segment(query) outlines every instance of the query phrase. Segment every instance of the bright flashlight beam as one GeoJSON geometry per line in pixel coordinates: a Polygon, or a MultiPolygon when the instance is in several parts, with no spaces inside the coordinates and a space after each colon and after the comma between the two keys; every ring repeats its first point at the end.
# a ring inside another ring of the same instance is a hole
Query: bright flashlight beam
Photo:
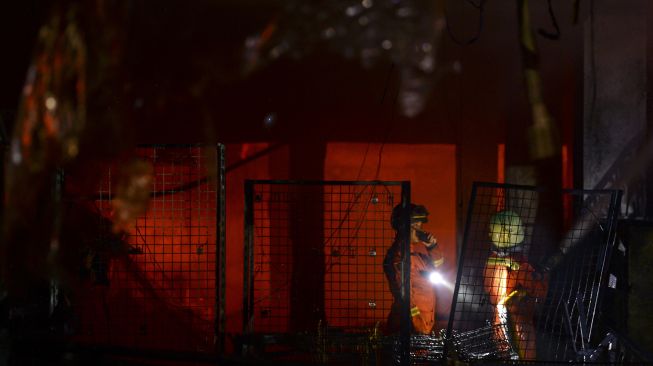
{"type": "Polygon", "coordinates": [[[434,271],[429,274],[429,280],[432,284],[436,285],[440,285],[445,287],[448,289],[453,291],[453,286],[446,280],[444,278],[440,272],[434,271]]]}
{"type": "Polygon", "coordinates": [[[444,279],[440,273],[438,272],[431,272],[429,276],[429,281],[434,284],[442,284],[444,283],[444,279]]]}

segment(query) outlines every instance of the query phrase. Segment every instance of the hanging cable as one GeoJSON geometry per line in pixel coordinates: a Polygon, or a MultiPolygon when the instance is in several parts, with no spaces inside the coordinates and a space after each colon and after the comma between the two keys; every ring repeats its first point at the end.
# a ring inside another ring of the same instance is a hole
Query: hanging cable
{"type": "Polygon", "coordinates": [[[480,37],[483,28],[484,20],[484,9],[486,0],[480,0],[478,4],[470,0],[465,1],[478,10],[479,13],[477,30],[474,36],[468,40],[463,42],[458,39],[453,33],[451,29],[448,15],[445,4],[444,10],[445,18],[446,30],[452,40],[457,44],[462,46],[466,46],[472,44],[477,41],[480,37]]]}
{"type": "MultiPolygon", "coordinates": [[[[382,106],[384,102],[389,86],[389,81],[395,66],[394,62],[392,62],[388,71],[384,85],[384,89],[381,97],[380,104],[382,106]]],[[[356,180],[360,180],[360,177],[364,168],[367,158],[372,142],[368,142],[358,173],[357,172],[356,180]]]]}
{"type": "Polygon", "coordinates": [[[538,33],[542,36],[548,39],[553,40],[558,40],[560,37],[560,30],[552,5],[552,0],[547,0],[548,2],[548,10],[551,21],[555,29],[555,33],[552,33],[545,30],[541,28],[538,28],[538,33]]]}
{"type": "Polygon", "coordinates": [[[391,117],[385,132],[384,137],[379,150],[378,159],[374,180],[379,180],[381,166],[382,164],[382,158],[384,147],[394,126],[395,118],[396,114],[397,102],[400,91],[400,86],[397,86],[397,90],[393,99],[392,109],[391,113],[391,117]]]}

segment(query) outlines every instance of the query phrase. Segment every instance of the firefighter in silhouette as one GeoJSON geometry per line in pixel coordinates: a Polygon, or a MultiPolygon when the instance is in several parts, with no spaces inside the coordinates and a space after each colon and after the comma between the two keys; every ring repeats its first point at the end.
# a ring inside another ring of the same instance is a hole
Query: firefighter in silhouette
{"type": "MultiPolygon", "coordinates": [[[[410,204],[408,208],[410,219],[410,253],[411,257],[410,282],[410,297],[411,329],[414,334],[432,334],[435,325],[436,297],[434,285],[429,281],[429,275],[442,265],[444,260],[438,246],[437,239],[431,234],[421,229],[423,224],[428,222],[429,211],[422,205],[410,204]]],[[[396,332],[400,329],[401,307],[401,293],[402,233],[405,233],[402,223],[402,205],[398,205],[392,210],[391,221],[392,226],[396,233],[395,238],[384,259],[384,269],[394,300],[388,319],[388,332],[396,332]]]]}
{"type": "Polygon", "coordinates": [[[486,263],[484,273],[484,285],[494,309],[494,323],[497,327],[496,336],[501,339],[507,341],[511,348],[512,358],[526,360],[536,360],[536,337],[534,323],[535,302],[546,295],[547,288],[545,283],[540,276],[522,254],[521,246],[525,236],[523,224],[519,216],[512,211],[504,210],[496,213],[491,217],[489,225],[489,236],[492,243],[492,251],[486,263]]]}

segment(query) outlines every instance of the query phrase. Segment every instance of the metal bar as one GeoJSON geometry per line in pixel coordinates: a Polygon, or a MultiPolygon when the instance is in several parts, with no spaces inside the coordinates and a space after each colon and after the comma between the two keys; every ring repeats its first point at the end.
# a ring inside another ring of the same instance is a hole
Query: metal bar
{"type": "Polygon", "coordinates": [[[2,201],[0,201],[0,222],[4,222],[4,217],[5,209],[4,205],[5,201],[4,196],[5,198],[5,169],[8,157],[9,145],[4,143],[0,143],[0,197],[2,197],[2,201]]]}
{"type": "Polygon", "coordinates": [[[254,209],[253,204],[253,188],[256,181],[246,180],[244,184],[245,201],[244,210],[244,236],[245,240],[244,245],[244,289],[243,318],[243,329],[245,333],[253,331],[250,327],[250,323],[253,309],[253,277],[254,273],[253,268],[254,252],[254,218],[253,213],[254,209]]]}
{"type": "MultiPolygon", "coordinates": [[[[469,233],[471,226],[474,204],[476,197],[478,187],[485,184],[474,182],[472,188],[471,197],[469,203],[468,203],[467,218],[464,231],[462,244],[459,250],[457,266],[457,272],[453,295],[452,302],[446,335],[447,339],[451,339],[456,311],[457,299],[460,289],[460,284],[462,276],[465,256],[465,252],[470,233],[469,233]]],[[[445,358],[450,350],[445,345],[445,358]]],[[[500,187],[498,186],[494,188],[500,187]]]]}
{"type": "Polygon", "coordinates": [[[575,301],[578,313],[578,321],[580,334],[581,344],[582,351],[586,351],[587,347],[587,343],[589,342],[589,337],[587,340],[585,335],[589,333],[587,326],[587,318],[583,303],[577,293],[575,301]]]}
{"type": "Polygon", "coordinates": [[[402,197],[401,201],[402,213],[402,219],[404,232],[398,234],[402,236],[400,240],[402,257],[401,286],[402,299],[401,310],[401,331],[400,335],[401,341],[401,355],[400,359],[402,365],[410,365],[411,361],[410,355],[411,327],[410,292],[411,252],[410,247],[411,241],[410,232],[410,214],[409,210],[411,201],[411,189],[410,182],[402,182],[402,197]]]}
{"type": "Polygon", "coordinates": [[[566,302],[563,302],[562,305],[564,312],[565,317],[564,317],[570,337],[570,341],[576,354],[578,353],[578,350],[576,346],[575,338],[576,338],[575,334],[573,330],[572,322],[570,313],[566,302]]]}
{"type": "Polygon", "coordinates": [[[371,181],[332,181],[328,180],[324,181],[318,180],[252,180],[253,184],[288,185],[369,185],[392,186],[399,186],[403,185],[406,181],[377,181],[379,180],[371,181]]]}
{"type": "Polygon", "coordinates": [[[216,149],[217,157],[217,182],[218,188],[216,193],[218,197],[217,202],[217,213],[216,238],[218,245],[216,252],[215,279],[216,277],[216,315],[215,334],[217,338],[217,351],[219,355],[224,351],[226,320],[225,316],[226,310],[226,213],[226,182],[225,159],[225,146],[222,144],[217,144],[216,149]]]}
{"type": "MultiPolygon", "coordinates": [[[[52,195],[52,199],[54,206],[53,220],[54,222],[49,251],[49,256],[54,256],[58,255],[58,243],[60,239],[60,234],[63,218],[62,199],[64,190],[65,178],[65,171],[59,167],[54,174],[54,185],[52,195]]],[[[50,298],[49,315],[53,316],[55,308],[57,307],[59,298],[59,279],[55,271],[53,271],[49,278],[50,284],[50,298]]]]}
{"type": "Polygon", "coordinates": [[[138,148],[154,148],[152,149],[161,148],[165,149],[170,148],[201,148],[203,147],[208,148],[212,148],[216,146],[215,144],[211,143],[173,143],[167,144],[169,143],[160,144],[162,143],[143,143],[134,145],[138,148]]]}
{"type": "Polygon", "coordinates": [[[587,339],[589,342],[594,326],[595,316],[599,303],[604,293],[600,290],[602,286],[607,281],[606,274],[609,268],[609,263],[612,251],[613,251],[616,237],[616,228],[618,217],[618,211],[620,207],[623,191],[619,190],[615,191],[613,189],[610,198],[611,200],[608,213],[609,222],[608,225],[608,233],[607,244],[603,256],[603,260],[601,264],[600,273],[596,297],[596,300],[592,309],[590,310],[592,315],[590,319],[589,330],[588,329],[587,339]]]}
{"type": "MultiPolygon", "coordinates": [[[[309,181],[289,181],[277,180],[273,181],[261,180],[254,180],[255,184],[289,184],[312,185],[370,185],[393,186],[401,185],[401,182],[391,181],[309,181]]],[[[187,191],[198,187],[208,182],[210,177],[203,177],[194,181],[169,189],[151,192],[149,197],[156,198],[168,195],[176,194],[180,192],[187,191]]],[[[101,199],[97,194],[93,196],[77,197],[80,199],[96,200],[101,199]]],[[[114,199],[112,195],[104,195],[102,199],[110,200],[114,199]]]]}

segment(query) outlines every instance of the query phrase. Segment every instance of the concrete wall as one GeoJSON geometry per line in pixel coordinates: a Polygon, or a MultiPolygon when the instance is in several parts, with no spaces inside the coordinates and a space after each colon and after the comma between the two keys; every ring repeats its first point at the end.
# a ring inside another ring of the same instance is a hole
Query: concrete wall
{"type": "Polygon", "coordinates": [[[626,196],[621,211],[633,215],[641,215],[642,205],[636,201],[642,199],[641,185],[634,181],[643,178],[641,174],[627,185],[619,184],[618,180],[627,175],[628,162],[632,161],[644,139],[647,128],[647,34],[646,21],[648,6],[646,0],[631,0],[617,1],[597,0],[585,3],[590,11],[584,22],[584,104],[582,171],[584,188],[603,188],[612,187],[625,189],[626,196]]]}

